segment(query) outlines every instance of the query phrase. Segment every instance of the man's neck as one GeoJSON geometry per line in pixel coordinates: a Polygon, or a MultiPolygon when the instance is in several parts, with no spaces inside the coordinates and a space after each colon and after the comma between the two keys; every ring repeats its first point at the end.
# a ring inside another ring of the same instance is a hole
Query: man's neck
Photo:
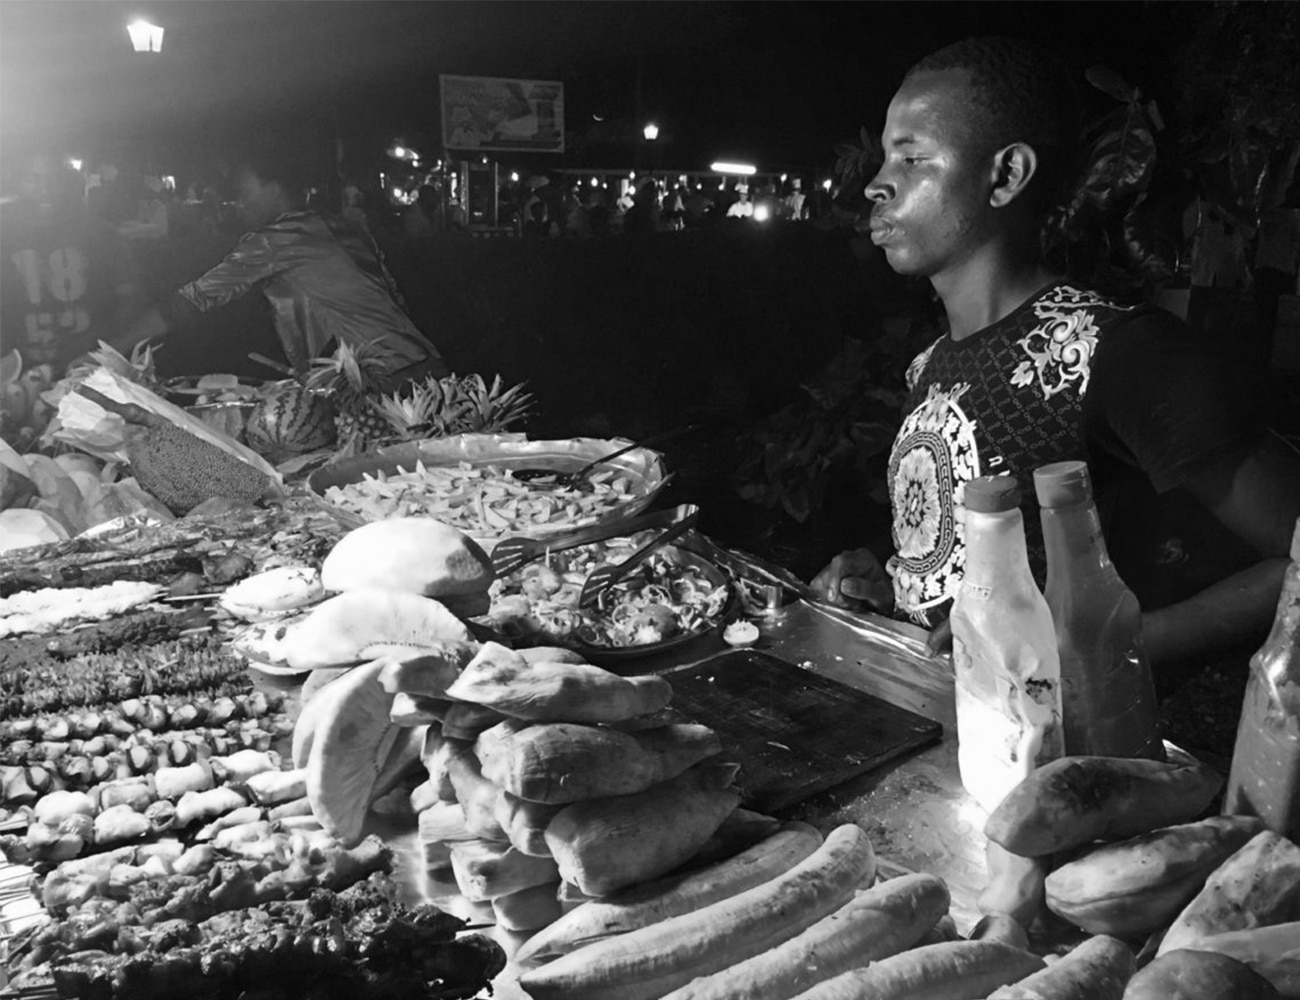
{"type": "Polygon", "coordinates": [[[951,339],[960,341],[994,324],[1010,314],[1059,277],[1036,261],[1011,266],[1004,258],[976,258],[966,261],[965,266],[955,271],[933,276],[931,281],[946,311],[951,339]]]}

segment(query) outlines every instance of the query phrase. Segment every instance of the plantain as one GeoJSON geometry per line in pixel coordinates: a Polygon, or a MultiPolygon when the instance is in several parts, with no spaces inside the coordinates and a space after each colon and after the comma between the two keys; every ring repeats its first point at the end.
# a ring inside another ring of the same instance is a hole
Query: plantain
{"type": "Polygon", "coordinates": [[[1253,817],[1213,817],[1202,821],[1168,827],[1124,841],[1100,846],[1054,870],[1046,879],[1046,903],[1052,912],[1091,933],[1117,935],[1146,934],[1165,926],[1200,889],[1212,871],[1263,828],[1263,822],[1253,817]]]}

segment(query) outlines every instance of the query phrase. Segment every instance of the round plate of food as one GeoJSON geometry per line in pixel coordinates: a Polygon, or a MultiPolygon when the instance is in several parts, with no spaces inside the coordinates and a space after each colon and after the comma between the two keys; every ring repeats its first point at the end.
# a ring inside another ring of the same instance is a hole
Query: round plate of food
{"type": "Polygon", "coordinates": [[[226,374],[213,374],[200,376],[179,376],[168,379],[162,384],[166,394],[175,397],[179,405],[199,405],[240,402],[255,402],[265,387],[265,380],[226,374]]]}
{"type": "Polygon", "coordinates": [[[347,528],[391,517],[424,516],[435,518],[484,543],[512,536],[541,537],[636,514],[648,507],[669,479],[659,452],[639,447],[595,468],[579,486],[515,478],[515,470],[549,468],[568,473],[631,443],[625,440],[583,438],[530,441],[522,434],[465,434],[452,437],[400,444],[334,462],[312,473],[307,481],[311,494],[347,528]]]}
{"type": "Polygon", "coordinates": [[[577,605],[584,581],[596,566],[618,563],[654,536],[652,531],[595,543],[555,553],[494,582],[490,591],[493,606],[481,622],[511,641],[524,645],[558,645],[573,648],[597,663],[645,657],[695,640],[726,624],[739,605],[730,581],[720,568],[685,544],[664,546],[610,589],[599,608],[585,611],[577,605]]]}

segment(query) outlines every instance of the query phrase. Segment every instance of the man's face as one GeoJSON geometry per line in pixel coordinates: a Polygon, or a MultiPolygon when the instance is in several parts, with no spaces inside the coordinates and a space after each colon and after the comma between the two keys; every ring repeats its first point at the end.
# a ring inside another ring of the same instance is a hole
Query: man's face
{"type": "Polygon", "coordinates": [[[286,210],[279,183],[266,183],[251,170],[244,170],[239,174],[238,199],[241,213],[247,225],[258,227],[272,221],[286,210]]]}
{"type": "Polygon", "coordinates": [[[904,82],[889,106],[882,136],[885,160],[865,192],[874,205],[871,214],[872,241],[883,248],[891,268],[902,274],[931,277],[963,262],[987,237],[992,218],[988,195],[993,177],[991,157],[981,152],[969,124],[973,119],[965,93],[969,86],[967,72],[959,69],[917,74],[904,82]]]}

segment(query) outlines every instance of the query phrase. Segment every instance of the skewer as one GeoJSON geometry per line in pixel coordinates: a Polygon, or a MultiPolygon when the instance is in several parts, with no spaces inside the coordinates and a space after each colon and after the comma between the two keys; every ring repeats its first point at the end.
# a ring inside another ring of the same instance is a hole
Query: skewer
{"type": "Polygon", "coordinates": [[[208,600],[221,597],[223,592],[209,592],[209,593],[186,595],[168,595],[157,599],[161,601],[173,603],[208,600]]]}

